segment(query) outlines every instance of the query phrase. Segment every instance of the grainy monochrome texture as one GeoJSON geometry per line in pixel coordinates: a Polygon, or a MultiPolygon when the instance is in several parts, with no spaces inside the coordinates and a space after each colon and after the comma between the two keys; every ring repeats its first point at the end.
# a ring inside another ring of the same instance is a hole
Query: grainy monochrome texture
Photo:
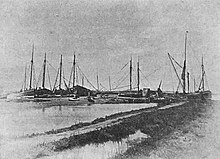
{"type": "Polygon", "coordinates": [[[214,0],[0,0],[0,159],[89,159],[128,159],[156,158],[160,159],[175,158],[206,158],[210,159],[219,158],[220,154],[220,14],[220,0],[214,0]]]}

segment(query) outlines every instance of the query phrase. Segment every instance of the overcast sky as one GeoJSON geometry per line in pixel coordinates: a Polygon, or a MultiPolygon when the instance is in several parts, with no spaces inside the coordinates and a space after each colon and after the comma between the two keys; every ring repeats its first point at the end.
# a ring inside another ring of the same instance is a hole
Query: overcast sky
{"type": "MultiPolygon", "coordinates": [[[[77,62],[81,69],[92,83],[96,86],[96,79],[97,71],[99,74],[99,80],[102,86],[108,88],[108,76],[111,76],[112,87],[116,86],[119,79],[127,74],[129,70],[128,66],[120,72],[120,70],[129,60],[132,55],[134,68],[134,88],[136,83],[135,77],[137,57],[140,59],[141,79],[141,87],[157,88],[161,78],[163,81],[163,90],[171,90],[176,89],[178,82],[167,55],[168,51],[179,63],[183,64],[184,46],[184,35],[186,30],[189,30],[187,45],[187,68],[191,76],[191,81],[195,78],[198,86],[201,70],[201,57],[204,56],[206,73],[207,74],[209,87],[213,92],[220,92],[220,2],[216,0],[111,0],[21,0],[0,0],[0,84],[1,90],[20,90],[24,77],[24,67],[30,63],[32,45],[34,42],[35,48],[34,62],[37,76],[39,75],[42,65],[44,52],[47,53],[50,64],[57,68],[59,64],[59,60],[61,53],[63,56],[65,78],[69,78],[71,66],[72,57],[75,51],[77,58],[77,62]]],[[[51,77],[51,81],[54,82],[56,73],[51,66],[48,66],[51,77]]],[[[122,85],[129,85],[129,78],[126,78],[122,85]]],[[[86,81],[85,85],[90,87],[86,81]]]]}

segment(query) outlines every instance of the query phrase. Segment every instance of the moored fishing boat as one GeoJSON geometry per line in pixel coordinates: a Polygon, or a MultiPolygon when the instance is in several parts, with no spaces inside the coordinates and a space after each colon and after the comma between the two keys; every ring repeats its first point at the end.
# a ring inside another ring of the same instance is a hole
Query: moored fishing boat
{"type": "Polygon", "coordinates": [[[212,95],[212,92],[209,90],[205,90],[205,73],[203,61],[203,56],[202,59],[202,64],[201,66],[202,70],[202,74],[201,79],[198,90],[194,90],[194,92],[190,92],[189,74],[190,73],[186,71],[187,69],[187,64],[186,66],[187,58],[186,60],[187,44],[187,37],[188,31],[186,31],[185,36],[185,47],[184,58],[185,56],[183,67],[168,53],[168,56],[174,69],[174,70],[179,81],[178,87],[176,88],[179,88],[179,86],[182,86],[183,91],[182,93],[178,93],[178,90],[175,94],[182,98],[186,100],[204,100],[211,99],[212,95]],[[174,62],[182,69],[181,78],[180,77],[178,74],[176,69],[174,65],[174,62]],[[186,90],[186,86],[188,86],[188,93],[186,90]],[[187,77],[187,81],[186,83],[186,79],[187,77]]]}

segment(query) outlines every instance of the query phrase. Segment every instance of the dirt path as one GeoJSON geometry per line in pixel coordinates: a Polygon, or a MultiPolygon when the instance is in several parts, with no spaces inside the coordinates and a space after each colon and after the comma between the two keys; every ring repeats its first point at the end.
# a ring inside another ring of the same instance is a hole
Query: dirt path
{"type": "MultiPolygon", "coordinates": [[[[129,117],[137,115],[144,112],[150,112],[157,109],[157,104],[155,103],[156,104],[152,105],[149,107],[143,108],[146,110],[135,110],[133,113],[132,111],[128,112],[124,112],[120,115],[111,119],[108,119],[104,121],[99,122],[95,124],[93,124],[86,126],[81,127],[74,130],[70,130],[70,128],[64,128],[63,130],[64,132],[57,133],[53,133],[49,134],[45,132],[46,133],[40,133],[33,136],[34,137],[30,136],[30,138],[40,138],[41,141],[46,142],[56,141],[66,137],[67,138],[73,135],[83,134],[91,131],[98,130],[105,127],[110,126],[117,124],[118,124],[123,120],[121,119],[129,118],[129,117]]],[[[23,137],[25,138],[29,138],[29,137],[23,137]]],[[[56,131],[55,129],[54,132],[56,131]]]]}
{"type": "Polygon", "coordinates": [[[110,126],[117,124],[119,124],[122,120],[123,119],[129,118],[129,117],[138,115],[138,114],[150,112],[154,111],[158,109],[167,109],[167,108],[179,106],[185,103],[186,102],[179,102],[181,103],[177,103],[169,104],[169,105],[158,108],[156,106],[152,107],[148,107],[150,108],[148,110],[144,110],[139,112],[132,112],[126,115],[123,115],[119,117],[117,117],[113,119],[107,120],[103,122],[100,122],[96,124],[91,124],[93,125],[83,127],[72,131],[62,132],[64,133],[55,134],[63,137],[68,137],[72,135],[76,135],[86,133],[91,131],[98,130],[105,127],[110,126]]]}
{"type": "Polygon", "coordinates": [[[181,102],[179,103],[174,103],[161,107],[158,108],[156,104],[151,107],[146,108],[145,110],[141,110],[136,112],[130,112],[129,114],[123,115],[123,114],[118,117],[94,124],[88,126],[84,126],[80,128],[73,130],[67,130],[67,131],[55,134],[45,134],[41,136],[45,143],[46,142],[57,141],[63,138],[67,138],[73,135],[77,135],[82,134],[96,130],[98,130],[105,127],[115,125],[120,123],[124,119],[128,118],[132,116],[135,116],[139,114],[144,113],[155,111],[158,109],[166,109],[172,107],[179,106],[185,103],[186,102],[181,102]]]}

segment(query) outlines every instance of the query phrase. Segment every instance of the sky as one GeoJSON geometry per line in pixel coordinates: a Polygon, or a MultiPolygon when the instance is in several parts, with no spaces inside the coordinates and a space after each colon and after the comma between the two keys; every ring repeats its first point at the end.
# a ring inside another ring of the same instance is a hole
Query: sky
{"type": "MultiPolygon", "coordinates": [[[[195,78],[197,88],[201,78],[201,59],[203,55],[208,85],[204,85],[215,93],[220,93],[220,2],[216,0],[106,0],[0,0],[0,91],[3,92],[20,90],[24,79],[24,72],[25,66],[29,67],[30,65],[32,46],[34,43],[34,64],[37,82],[40,78],[45,51],[47,53],[48,67],[52,86],[55,80],[56,71],[59,66],[60,55],[63,54],[63,66],[65,79],[69,79],[74,51],[77,58],[77,64],[92,84],[97,88],[97,73],[99,76],[99,87],[104,90],[109,89],[109,84],[108,80],[110,75],[112,88],[129,85],[129,67],[127,64],[132,56],[133,64],[133,87],[136,87],[137,62],[138,58],[140,62],[141,88],[148,88],[155,89],[158,87],[160,80],[163,80],[162,89],[171,91],[177,89],[178,81],[167,55],[169,52],[182,66],[184,55],[184,41],[185,31],[189,31],[187,39],[187,69],[190,73],[190,89],[193,90],[193,82],[195,78]],[[124,69],[120,70],[125,65],[124,69]]],[[[89,88],[93,87],[85,80],[84,85],[89,88]]],[[[81,83],[81,74],[78,70],[78,75],[79,83],[81,83]]],[[[48,78],[47,76],[47,87],[49,87],[48,78]]],[[[179,75],[181,70],[177,68],[179,75]]]]}

